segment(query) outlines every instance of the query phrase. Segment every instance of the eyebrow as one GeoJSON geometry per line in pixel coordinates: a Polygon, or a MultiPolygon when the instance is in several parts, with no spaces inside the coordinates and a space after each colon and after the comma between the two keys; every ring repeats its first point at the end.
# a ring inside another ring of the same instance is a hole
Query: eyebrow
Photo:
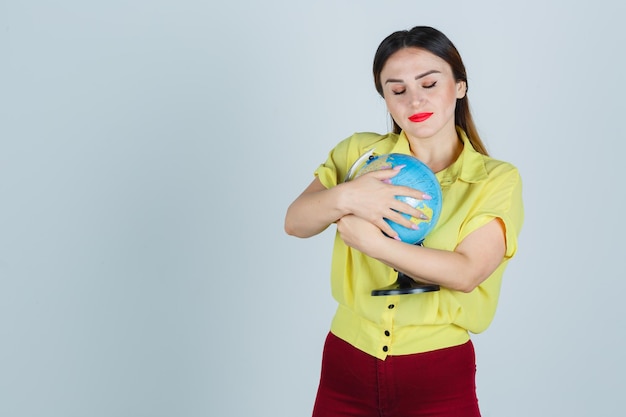
{"type": "MultiPolygon", "coordinates": [[[[423,73],[417,75],[414,79],[414,80],[418,80],[428,75],[436,73],[441,73],[440,71],[436,70],[430,70],[423,73]]],[[[390,78],[385,81],[385,84],[389,83],[400,82],[404,82],[404,80],[400,79],[396,79],[390,78]]]]}

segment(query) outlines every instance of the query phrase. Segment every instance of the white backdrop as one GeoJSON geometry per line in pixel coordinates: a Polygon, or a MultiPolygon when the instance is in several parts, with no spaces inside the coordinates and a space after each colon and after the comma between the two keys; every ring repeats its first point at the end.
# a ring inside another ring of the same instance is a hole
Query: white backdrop
{"type": "Polygon", "coordinates": [[[624,284],[621,166],[623,143],[624,62],[622,56],[624,4],[606,0],[577,4],[567,1],[484,2],[350,1],[227,1],[19,1],[1,0],[0,5],[0,397],[0,415],[13,417],[196,416],[309,416],[317,386],[322,345],[335,307],[328,284],[332,230],[306,241],[286,236],[282,230],[285,208],[312,179],[312,172],[335,143],[356,131],[388,131],[384,102],[374,92],[370,64],[379,41],[393,31],[423,24],[437,27],[450,37],[463,55],[469,74],[469,95],[478,126],[492,155],[516,164],[523,175],[526,219],[518,254],[506,272],[499,310],[490,330],[476,337],[479,395],[483,416],[613,416],[623,414],[621,397],[626,381],[624,324],[621,307],[624,284]]]}

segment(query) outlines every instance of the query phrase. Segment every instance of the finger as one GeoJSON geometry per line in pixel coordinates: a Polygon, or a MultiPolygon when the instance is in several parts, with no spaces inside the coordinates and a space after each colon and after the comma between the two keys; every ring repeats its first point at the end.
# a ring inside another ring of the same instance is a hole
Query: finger
{"type": "Polygon", "coordinates": [[[380,169],[364,174],[364,176],[369,176],[381,180],[389,179],[397,175],[400,171],[405,165],[399,165],[395,167],[384,167],[380,169]]]}
{"type": "Polygon", "coordinates": [[[407,228],[416,228],[417,224],[423,221],[428,221],[430,220],[429,216],[422,211],[414,208],[409,205],[405,204],[402,206],[398,206],[392,209],[386,217],[387,219],[407,228]]]}
{"type": "Polygon", "coordinates": [[[423,220],[428,220],[429,218],[425,212],[419,208],[419,202],[417,199],[409,198],[404,198],[400,199],[396,199],[393,204],[390,208],[398,212],[407,214],[408,216],[419,218],[423,220]]]}
{"type": "Polygon", "coordinates": [[[401,196],[413,198],[419,200],[431,200],[432,196],[420,190],[406,186],[394,185],[396,196],[401,196]]]}
{"type": "Polygon", "coordinates": [[[400,238],[398,234],[387,222],[382,219],[374,224],[387,236],[396,240],[400,240],[400,238]]]}
{"type": "MultiPolygon", "coordinates": [[[[387,168],[371,172],[363,175],[365,177],[374,178],[387,184],[392,184],[391,179],[397,175],[404,166],[404,164],[393,168],[387,168]]],[[[400,185],[392,185],[397,188],[394,191],[394,195],[410,197],[420,200],[431,200],[432,196],[420,190],[408,186],[400,185]]]]}
{"type": "Polygon", "coordinates": [[[404,216],[401,215],[397,216],[391,216],[388,220],[394,223],[407,229],[414,230],[418,230],[420,221],[427,221],[425,220],[421,220],[417,218],[408,218],[404,216]]]}

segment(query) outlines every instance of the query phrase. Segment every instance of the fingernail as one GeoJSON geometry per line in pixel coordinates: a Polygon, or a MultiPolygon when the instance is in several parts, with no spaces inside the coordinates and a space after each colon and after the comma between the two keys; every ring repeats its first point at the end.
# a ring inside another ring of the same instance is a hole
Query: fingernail
{"type": "Polygon", "coordinates": [[[381,181],[387,184],[392,184],[391,180],[389,179],[384,179],[381,181]]]}
{"type": "Polygon", "coordinates": [[[401,241],[401,238],[400,237],[396,235],[397,236],[395,236],[392,238],[398,241],[401,241]]]}
{"type": "Polygon", "coordinates": [[[406,164],[401,164],[403,165],[398,165],[393,168],[396,170],[400,170],[405,167],[406,167],[406,164]]]}
{"type": "Polygon", "coordinates": [[[419,230],[420,226],[418,224],[414,224],[410,227],[414,230],[419,230]]]}
{"type": "Polygon", "coordinates": [[[431,200],[432,198],[431,196],[427,194],[423,194],[422,197],[423,200],[431,200]]]}
{"type": "Polygon", "coordinates": [[[422,213],[421,215],[420,213],[420,219],[427,220],[429,219],[429,217],[422,213]]]}

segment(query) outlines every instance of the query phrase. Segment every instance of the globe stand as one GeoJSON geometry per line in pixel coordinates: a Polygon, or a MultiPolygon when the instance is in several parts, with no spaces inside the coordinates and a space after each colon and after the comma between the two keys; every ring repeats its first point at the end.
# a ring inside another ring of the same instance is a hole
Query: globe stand
{"type": "Polygon", "coordinates": [[[371,295],[374,296],[401,295],[428,292],[439,291],[440,289],[439,285],[434,284],[418,283],[408,276],[400,272],[399,271],[397,279],[393,284],[379,289],[372,290],[371,295]]]}
{"type": "MultiPolygon", "coordinates": [[[[397,280],[391,285],[378,289],[372,290],[371,295],[374,296],[400,295],[439,291],[441,286],[435,284],[420,283],[401,272],[398,272],[397,280]]],[[[423,246],[423,239],[422,241],[415,243],[416,246],[423,246]]]]}

